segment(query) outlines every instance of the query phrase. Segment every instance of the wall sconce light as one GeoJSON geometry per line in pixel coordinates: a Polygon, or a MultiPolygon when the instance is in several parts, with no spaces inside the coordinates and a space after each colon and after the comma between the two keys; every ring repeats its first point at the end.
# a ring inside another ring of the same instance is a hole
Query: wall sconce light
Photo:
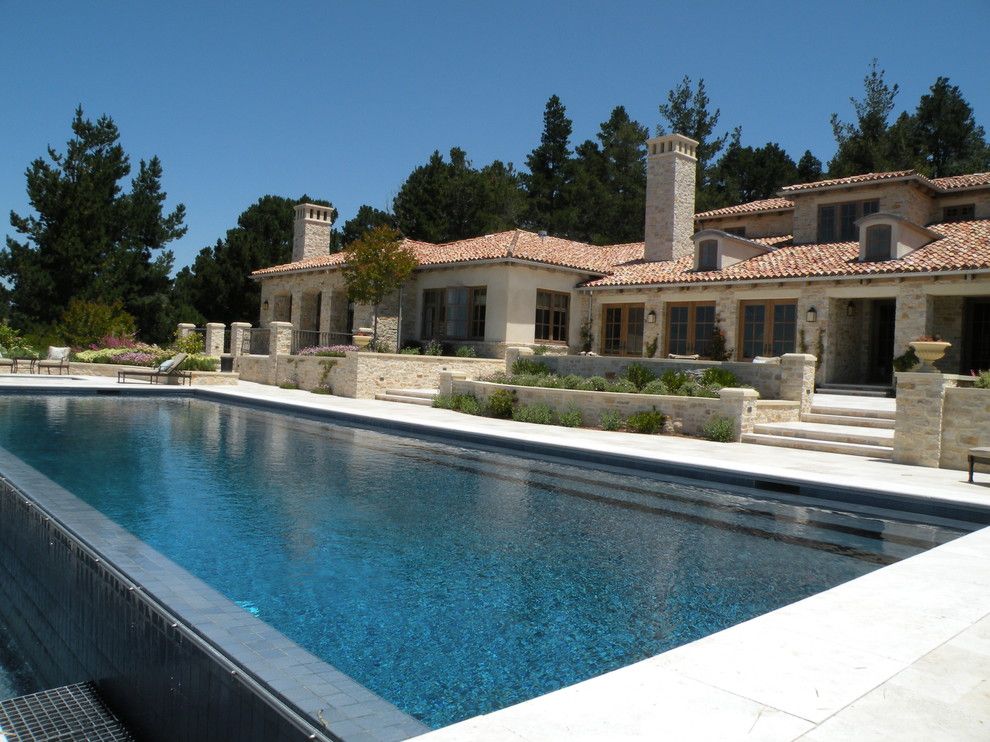
{"type": "Polygon", "coordinates": [[[852,301],[848,301],[846,308],[846,315],[849,317],[853,317],[856,313],[856,309],[855,305],[852,301]]]}
{"type": "Polygon", "coordinates": [[[265,300],[262,305],[262,309],[267,312],[269,309],[269,301],[265,300]]]}
{"type": "Polygon", "coordinates": [[[656,323],[657,317],[655,310],[650,310],[647,314],[645,319],[648,324],[652,324],[656,323]]]}
{"type": "Polygon", "coordinates": [[[818,315],[817,311],[814,306],[808,309],[806,316],[806,323],[813,323],[817,322],[818,315]]]}

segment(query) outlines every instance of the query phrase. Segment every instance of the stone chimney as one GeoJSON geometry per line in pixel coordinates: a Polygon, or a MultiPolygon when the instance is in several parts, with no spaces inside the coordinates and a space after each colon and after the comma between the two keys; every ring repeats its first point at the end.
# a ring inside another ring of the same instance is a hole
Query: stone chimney
{"type": "Polygon", "coordinates": [[[292,263],[312,258],[328,255],[330,249],[331,227],[334,215],[332,208],[308,203],[302,203],[295,206],[294,229],[292,263]]]}
{"type": "Polygon", "coordinates": [[[651,138],[647,142],[647,176],[645,230],[645,261],[671,261],[683,256],[693,254],[693,246],[696,174],[696,148],[699,143],[678,133],[651,138]]]}

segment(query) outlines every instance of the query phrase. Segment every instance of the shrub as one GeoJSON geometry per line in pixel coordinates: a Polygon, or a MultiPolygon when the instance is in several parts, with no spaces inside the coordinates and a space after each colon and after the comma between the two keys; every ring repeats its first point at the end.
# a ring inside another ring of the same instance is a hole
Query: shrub
{"type": "Polygon", "coordinates": [[[920,360],[917,356],[914,348],[909,346],[907,350],[901,355],[894,358],[892,362],[894,371],[901,372],[907,372],[920,363],[920,360]]]}
{"type": "Polygon", "coordinates": [[[717,398],[719,397],[718,391],[710,387],[705,386],[699,383],[695,379],[690,379],[682,385],[678,391],[678,395],[692,397],[717,398]]]}
{"type": "Polygon", "coordinates": [[[561,426],[568,427],[581,427],[583,423],[583,416],[580,410],[574,407],[571,407],[566,410],[558,414],[558,421],[561,426]]]}
{"type": "Polygon", "coordinates": [[[506,383],[522,386],[536,387],[541,386],[542,382],[546,377],[541,375],[529,374],[522,374],[520,375],[514,375],[507,377],[506,383]]]}
{"type": "Polygon", "coordinates": [[[513,363],[511,371],[513,375],[547,375],[551,374],[551,369],[547,364],[540,361],[535,361],[528,357],[520,357],[513,363]]]}
{"type": "Polygon", "coordinates": [[[512,413],[512,419],[516,421],[533,423],[538,424],[552,424],[554,417],[553,409],[549,405],[542,403],[520,406],[514,409],[512,413]]]}
{"type": "Polygon", "coordinates": [[[438,394],[433,398],[432,407],[442,409],[454,409],[454,397],[451,395],[438,394]]]}
{"type": "Polygon", "coordinates": [[[6,319],[0,321],[0,347],[5,348],[9,348],[18,346],[22,344],[23,340],[19,332],[15,329],[11,327],[6,319]]]}
{"type": "Polygon", "coordinates": [[[191,355],[203,352],[205,347],[204,342],[204,337],[200,333],[192,332],[180,338],[177,334],[171,345],[171,349],[177,352],[181,352],[191,355]]]}
{"type": "Polygon", "coordinates": [[[647,384],[641,389],[641,393],[645,394],[664,395],[669,394],[669,391],[663,381],[659,379],[655,379],[647,384]]]}
{"type": "Polygon", "coordinates": [[[603,430],[610,431],[618,431],[623,425],[623,417],[617,412],[609,410],[602,413],[600,417],[600,425],[603,430]]]}
{"type": "Polygon", "coordinates": [[[216,371],[219,366],[219,358],[214,356],[209,356],[197,354],[188,356],[180,369],[186,371],[216,371]]]}
{"type": "Polygon", "coordinates": [[[704,370],[700,378],[700,382],[703,386],[720,388],[727,387],[739,387],[739,381],[735,374],[727,369],[716,367],[711,367],[704,370]]]}
{"type": "Polygon", "coordinates": [[[625,393],[638,393],[639,391],[638,387],[631,381],[627,379],[618,379],[609,383],[606,390],[610,392],[625,393]]]}
{"type": "Polygon", "coordinates": [[[297,355],[302,356],[335,357],[344,357],[347,352],[354,352],[358,350],[357,345],[331,345],[329,346],[311,346],[299,350],[297,355]]]}
{"type": "Polygon", "coordinates": [[[666,370],[660,378],[670,393],[675,395],[682,394],[681,389],[687,384],[695,381],[692,375],[684,371],[666,370]]]}
{"type": "Polygon", "coordinates": [[[543,376],[536,376],[537,382],[535,386],[546,388],[558,389],[563,388],[563,384],[561,378],[555,375],[547,375],[543,376]]]}
{"type": "Polygon", "coordinates": [[[315,394],[328,395],[332,395],[333,393],[332,387],[326,386],[319,386],[311,390],[311,393],[315,394]]]}
{"type": "Polygon", "coordinates": [[[594,376],[583,380],[579,384],[577,388],[580,390],[589,391],[605,391],[610,383],[603,376],[594,376]]]}
{"type": "Polygon", "coordinates": [[[634,413],[629,416],[626,421],[626,425],[629,430],[636,433],[651,434],[660,433],[666,420],[666,416],[655,409],[648,411],[643,411],[634,413]]]}
{"type": "Polygon", "coordinates": [[[535,356],[542,356],[547,354],[549,350],[549,346],[542,344],[536,347],[533,352],[535,356]]]}
{"type": "Polygon", "coordinates": [[[443,345],[439,340],[434,338],[429,341],[424,348],[423,351],[424,355],[439,356],[443,354],[443,345]]]}
{"type": "Polygon", "coordinates": [[[731,419],[724,417],[713,417],[706,422],[701,429],[701,433],[704,438],[711,441],[722,442],[728,442],[734,440],[734,423],[731,419]]]}
{"type": "Polygon", "coordinates": [[[990,370],[986,371],[981,371],[978,375],[975,381],[974,386],[977,388],[986,389],[990,389],[990,370]]]}
{"type": "Polygon", "coordinates": [[[463,413],[473,415],[480,415],[482,411],[482,407],[479,401],[472,394],[462,394],[460,395],[455,395],[453,403],[454,409],[463,413]]]}
{"type": "Polygon", "coordinates": [[[299,389],[299,385],[294,382],[286,382],[279,384],[279,388],[289,390],[295,390],[299,389]]]}
{"type": "Polygon", "coordinates": [[[85,347],[108,335],[120,336],[133,334],[136,329],[134,317],[124,311],[122,303],[118,301],[111,304],[72,299],[62,316],[57,329],[66,344],[75,347],[85,347]]]}
{"type": "Polygon", "coordinates": [[[641,389],[649,383],[655,380],[656,376],[650,369],[639,363],[632,363],[626,368],[625,378],[629,381],[634,384],[637,389],[641,389]]]}
{"type": "Polygon", "coordinates": [[[458,346],[455,352],[455,356],[460,357],[470,357],[472,358],[477,356],[476,349],[472,346],[461,345],[463,346],[458,346]]]}
{"type": "Polygon", "coordinates": [[[513,410],[515,399],[514,394],[509,390],[501,389],[493,392],[489,397],[486,404],[487,412],[490,416],[503,419],[512,417],[513,410]]]}
{"type": "Polygon", "coordinates": [[[417,346],[413,347],[407,347],[400,350],[399,353],[405,355],[421,355],[421,351],[420,347],[417,346]]]}
{"type": "Polygon", "coordinates": [[[511,383],[511,377],[506,372],[498,371],[480,377],[479,380],[481,381],[493,383],[506,384],[511,383]]]}
{"type": "Polygon", "coordinates": [[[382,338],[377,338],[368,342],[364,349],[366,352],[381,353],[392,353],[392,347],[389,342],[382,338]]]}
{"type": "Polygon", "coordinates": [[[582,377],[574,374],[570,374],[560,378],[561,388],[568,389],[578,389],[583,379],[582,377]]]}

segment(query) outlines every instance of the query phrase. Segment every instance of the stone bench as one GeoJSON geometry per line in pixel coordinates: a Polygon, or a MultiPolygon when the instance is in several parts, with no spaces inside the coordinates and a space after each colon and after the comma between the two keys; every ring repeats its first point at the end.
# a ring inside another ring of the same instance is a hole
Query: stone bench
{"type": "Polygon", "coordinates": [[[968,465],[969,475],[968,482],[974,483],[974,467],[977,462],[990,464],[990,447],[978,447],[969,449],[968,454],[968,465]]]}

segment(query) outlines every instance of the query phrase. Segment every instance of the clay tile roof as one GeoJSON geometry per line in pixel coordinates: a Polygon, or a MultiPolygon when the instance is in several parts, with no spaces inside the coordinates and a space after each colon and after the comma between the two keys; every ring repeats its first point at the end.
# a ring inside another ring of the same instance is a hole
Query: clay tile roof
{"type": "Polygon", "coordinates": [[[783,198],[772,198],[759,200],[737,205],[720,208],[694,214],[696,219],[702,219],[740,214],[748,214],[767,211],[775,211],[789,209],[794,207],[793,201],[783,198]]]}
{"type": "Polygon", "coordinates": [[[612,274],[583,284],[591,287],[763,280],[900,273],[979,270],[990,270],[990,219],[935,224],[928,228],[943,236],[899,259],[879,262],[859,262],[859,242],[792,245],[787,237],[768,240],[754,240],[773,247],[772,251],[735,264],[722,270],[701,272],[693,270],[693,255],[669,262],[646,262],[640,259],[616,265],[612,274]]]}
{"type": "MultiPolygon", "coordinates": [[[[407,240],[403,241],[415,254],[420,266],[436,266],[478,260],[517,259],[574,269],[590,273],[606,273],[617,262],[629,259],[636,251],[636,245],[596,246],[550,236],[544,236],[521,230],[513,230],[479,237],[439,244],[407,240]]],[[[342,264],[347,256],[343,252],[265,268],[253,272],[254,277],[281,273],[336,268],[342,264]]],[[[642,243],[638,243],[638,254],[642,256],[642,243]]]]}
{"type": "Polygon", "coordinates": [[[842,178],[838,178],[785,186],[780,189],[780,193],[812,190],[828,187],[888,180],[914,176],[927,183],[927,179],[912,170],[905,170],[863,174],[842,178]]]}
{"type": "Polygon", "coordinates": [[[990,185],[990,172],[985,172],[930,179],[931,182],[939,188],[948,191],[958,189],[990,185]]]}

